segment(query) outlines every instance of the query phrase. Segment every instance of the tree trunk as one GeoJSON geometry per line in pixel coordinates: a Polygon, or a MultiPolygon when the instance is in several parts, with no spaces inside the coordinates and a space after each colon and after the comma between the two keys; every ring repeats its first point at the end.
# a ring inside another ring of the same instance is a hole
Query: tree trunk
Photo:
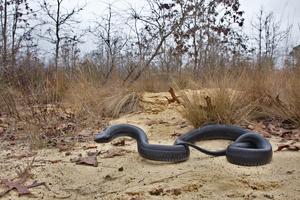
{"type": "Polygon", "coordinates": [[[56,23],[56,37],[55,54],[55,69],[57,73],[58,69],[58,65],[59,55],[60,41],[61,39],[59,34],[60,30],[60,10],[61,4],[60,0],[57,0],[57,6],[56,23]]]}
{"type": "Polygon", "coordinates": [[[5,0],[4,3],[4,20],[2,30],[3,47],[2,62],[3,65],[6,69],[7,65],[7,22],[8,18],[7,13],[7,0],[5,0]]]}

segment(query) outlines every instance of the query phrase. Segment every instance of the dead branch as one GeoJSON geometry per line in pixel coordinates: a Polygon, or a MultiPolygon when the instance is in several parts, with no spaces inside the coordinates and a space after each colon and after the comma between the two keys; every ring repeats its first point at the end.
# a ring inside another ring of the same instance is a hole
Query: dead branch
{"type": "Polygon", "coordinates": [[[168,101],[169,104],[176,102],[179,104],[181,103],[178,98],[178,95],[177,97],[174,90],[171,86],[170,89],[168,91],[170,94],[172,98],[170,99],[167,97],[165,97],[168,101]]]}

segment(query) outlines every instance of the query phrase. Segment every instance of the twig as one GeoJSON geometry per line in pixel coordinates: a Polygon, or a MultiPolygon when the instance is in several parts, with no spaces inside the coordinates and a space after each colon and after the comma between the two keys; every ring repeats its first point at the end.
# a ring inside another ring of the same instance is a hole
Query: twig
{"type": "Polygon", "coordinates": [[[168,100],[169,105],[171,103],[178,102],[176,103],[180,104],[180,102],[178,98],[178,95],[177,97],[174,90],[171,86],[168,91],[170,94],[172,98],[170,100],[168,97],[164,97],[168,100]]]}
{"type": "Polygon", "coordinates": [[[157,183],[166,181],[167,180],[171,179],[175,177],[177,177],[184,174],[191,172],[193,170],[190,170],[180,173],[167,177],[157,180],[150,182],[149,185],[157,183]]]}

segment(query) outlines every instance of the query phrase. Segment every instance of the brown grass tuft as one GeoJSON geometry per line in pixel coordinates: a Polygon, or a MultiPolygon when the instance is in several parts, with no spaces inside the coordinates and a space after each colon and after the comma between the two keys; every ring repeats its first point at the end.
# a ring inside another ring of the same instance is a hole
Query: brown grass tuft
{"type": "Polygon", "coordinates": [[[125,91],[120,91],[117,93],[106,98],[104,102],[104,113],[106,117],[110,117],[115,118],[119,117],[122,114],[131,113],[136,111],[140,109],[139,100],[140,98],[138,93],[133,91],[127,90],[123,90],[125,91]]]}
{"type": "Polygon", "coordinates": [[[207,123],[230,124],[237,124],[245,120],[249,119],[251,114],[256,108],[255,102],[251,102],[245,97],[243,93],[228,89],[221,88],[217,88],[203,93],[203,91],[195,91],[191,94],[184,92],[181,95],[183,107],[181,110],[183,117],[187,119],[194,127],[198,127],[202,125],[207,123]]]}
{"type": "Polygon", "coordinates": [[[300,85],[300,72],[298,71],[294,72],[285,74],[287,75],[284,80],[286,81],[285,85],[280,86],[284,89],[282,93],[275,96],[271,93],[266,97],[264,102],[262,106],[262,109],[265,114],[265,115],[273,117],[278,117],[291,122],[297,126],[300,127],[300,89],[299,91],[300,85]]]}
{"type": "Polygon", "coordinates": [[[78,77],[77,80],[70,84],[70,87],[65,98],[63,102],[64,105],[71,108],[79,115],[84,116],[104,117],[113,118],[119,117],[119,114],[130,113],[138,109],[139,105],[139,94],[129,89],[125,86],[121,86],[117,81],[103,85],[93,80],[87,78],[83,75],[78,77]]]}
{"type": "Polygon", "coordinates": [[[105,97],[109,95],[109,90],[101,85],[94,82],[89,81],[83,77],[80,77],[71,83],[69,89],[68,89],[62,102],[65,107],[70,107],[79,116],[84,116],[88,115],[93,116],[101,116],[104,108],[103,102],[105,98],[105,97]]]}

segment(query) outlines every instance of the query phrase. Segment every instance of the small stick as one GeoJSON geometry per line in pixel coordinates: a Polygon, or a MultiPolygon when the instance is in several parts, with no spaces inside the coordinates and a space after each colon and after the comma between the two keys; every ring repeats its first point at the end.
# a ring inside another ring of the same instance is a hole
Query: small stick
{"type": "Polygon", "coordinates": [[[162,182],[166,180],[168,180],[181,175],[188,173],[193,170],[190,170],[177,174],[167,177],[157,180],[150,182],[149,185],[157,183],[162,182]]]}

